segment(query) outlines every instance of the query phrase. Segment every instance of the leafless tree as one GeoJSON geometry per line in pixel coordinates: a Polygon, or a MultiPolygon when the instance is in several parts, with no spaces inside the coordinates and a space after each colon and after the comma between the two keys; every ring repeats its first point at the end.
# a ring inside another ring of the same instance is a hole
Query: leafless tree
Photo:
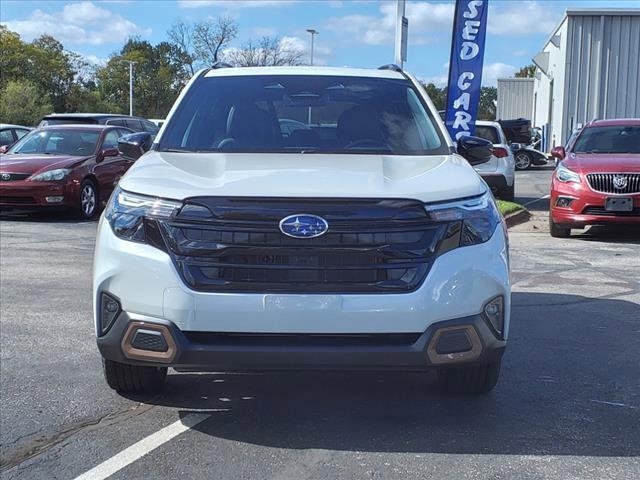
{"type": "Polygon", "coordinates": [[[225,59],[235,66],[274,66],[301,65],[304,52],[292,44],[284,42],[279,37],[270,37],[266,36],[258,41],[250,40],[240,49],[231,49],[226,52],[225,59]]]}
{"type": "Polygon", "coordinates": [[[230,17],[226,16],[222,16],[215,20],[205,20],[195,23],[193,30],[193,42],[195,53],[195,57],[206,65],[210,66],[221,59],[221,54],[224,48],[236,37],[238,29],[237,23],[230,17]]]}
{"type": "Polygon", "coordinates": [[[194,62],[196,61],[193,48],[193,39],[192,41],[194,27],[180,20],[173,24],[167,33],[170,42],[179,50],[185,66],[185,70],[188,76],[192,76],[195,72],[194,62]]]}

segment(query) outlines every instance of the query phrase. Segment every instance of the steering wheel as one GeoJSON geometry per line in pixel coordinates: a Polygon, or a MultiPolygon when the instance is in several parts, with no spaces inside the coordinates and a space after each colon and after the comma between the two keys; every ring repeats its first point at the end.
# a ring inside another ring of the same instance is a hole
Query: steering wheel
{"type": "Polygon", "coordinates": [[[352,149],[370,147],[378,147],[383,146],[386,150],[390,150],[390,146],[385,142],[379,140],[366,138],[368,139],[361,139],[353,141],[347,144],[344,148],[347,149],[352,149]]]}

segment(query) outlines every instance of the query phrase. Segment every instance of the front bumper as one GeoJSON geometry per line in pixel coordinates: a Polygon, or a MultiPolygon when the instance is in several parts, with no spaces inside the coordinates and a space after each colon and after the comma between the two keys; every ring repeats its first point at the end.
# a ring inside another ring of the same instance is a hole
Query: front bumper
{"type": "Polygon", "coordinates": [[[78,186],[74,182],[66,181],[34,182],[25,180],[0,183],[0,206],[4,208],[27,208],[50,207],[67,207],[75,205],[78,195],[78,186]],[[62,197],[62,200],[53,202],[47,201],[47,197],[62,197]]]}
{"type": "Polygon", "coordinates": [[[509,331],[510,299],[509,262],[505,235],[499,225],[489,241],[479,245],[458,248],[438,256],[421,286],[415,291],[398,294],[306,294],[210,293],[191,290],[184,284],[168,254],[149,245],[121,240],[115,236],[103,216],[99,225],[94,262],[94,316],[100,351],[108,359],[129,363],[154,364],[154,360],[141,360],[125,356],[123,342],[127,329],[132,322],[143,322],[148,326],[163,325],[172,332],[178,353],[167,362],[165,358],[160,364],[187,369],[317,368],[425,368],[433,363],[425,355],[425,350],[436,331],[442,326],[463,324],[474,328],[482,347],[474,362],[487,361],[495,355],[501,355],[509,331]],[[97,308],[102,292],[119,299],[123,312],[108,332],[101,337],[97,308]],[[493,334],[481,314],[487,301],[498,296],[504,297],[504,329],[501,341],[493,334]],[[263,344],[245,343],[237,335],[258,337],[283,336],[294,343],[263,344]],[[377,339],[372,343],[332,343],[340,336],[347,338],[354,335],[377,339]],[[300,338],[309,339],[317,335],[331,337],[331,342],[299,345],[300,338]],[[414,339],[401,344],[384,340],[398,336],[414,339]]]}
{"type": "Polygon", "coordinates": [[[350,335],[266,335],[212,334],[183,332],[171,322],[164,320],[150,322],[133,321],[129,315],[123,312],[105,335],[97,339],[98,347],[103,357],[116,362],[139,365],[170,366],[178,370],[199,371],[217,370],[230,371],[323,369],[328,370],[342,369],[351,370],[423,370],[435,367],[439,368],[464,364],[485,364],[498,361],[503,354],[506,344],[492,329],[481,314],[432,324],[424,333],[413,335],[350,335]],[[147,332],[152,331],[162,332],[167,340],[167,355],[163,356],[153,352],[132,348],[131,340],[137,328],[147,332]],[[448,349],[442,350],[440,342],[447,333],[458,334],[464,331],[469,343],[448,349]]]}
{"type": "Polygon", "coordinates": [[[619,214],[604,211],[606,198],[620,195],[596,192],[583,183],[566,183],[560,182],[554,177],[552,184],[550,201],[551,215],[553,222],[562,226],[574,228],[581,228],[591,225],[624,224],[640,224],[640,194],[621,196],[629,196],[633,198],[634,212],[619,214]],[[564,197],[573,199],[569,207],[561,207],[557,206],[559,197],[564,197]]]}

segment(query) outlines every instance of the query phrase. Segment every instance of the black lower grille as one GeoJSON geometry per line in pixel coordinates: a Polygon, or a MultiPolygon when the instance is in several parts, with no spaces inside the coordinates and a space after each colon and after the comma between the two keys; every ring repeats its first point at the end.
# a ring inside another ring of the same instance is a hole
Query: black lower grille
{"type": "Polygon", "coordinates": [[[21,196],[10,196],[0,195],[0,203],[7,204],[18,204],[22,205],[35,204],[35,200],[33,197],[21,196]]]}
{"type": "Polygon", "coordinates": [[[614,211],[607,211],[604,207],[596,206],[591,206],[583,209],[583,214],[590,215],[608,216],[625,217],[635,217],[640,216],[640,208],[636,207],[631,211],[624,212],[614,211]]]}
{"type": "Polygon", "coordinates": [[[442,240],[448,236],[459,235],[459,224],[438,223],[430,219],[421,203],[413,200],[314,199],[273,199],[204,197],[191,199],[174,219],[160,222],[160,231],[178,270],[189,287],[201,291],[257,293],[332,293],[408,292],[416,289],[426,276],[442,240]],[[294,238],[284,235],[279,228],[279,222],[290,214],[304,214],[320,215],[329,223],[327,234],[313,238],[294,238]]]}
{"type": "Polygon", "coordinates": [[[401,345],[412,345],[421,337],[421,333],[362,334],[256,334],[201,332],[194,331],[190,332],[182,332],[189,342],[202,345],[249,346],[262,346],[269,347],[288,346],[292,347],[301,346],[332,346],[336,347],[349,346],[378,346],[401,345]]]}

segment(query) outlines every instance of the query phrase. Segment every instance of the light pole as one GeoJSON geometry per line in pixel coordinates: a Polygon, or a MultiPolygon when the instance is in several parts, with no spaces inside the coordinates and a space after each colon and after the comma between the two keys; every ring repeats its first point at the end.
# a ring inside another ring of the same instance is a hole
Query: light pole
{"type": "Polygon", "coordinates": [[[125,62],[129,63],[129,115],[133,117],[133,65],[137,63],[133,61],[125,60],[125,62]]]}
{"type": "Polygon", "coordinates": [[[313,65],[314,59],[314,37],[320,32],[316,31],[318,30],[312,29],[305,30],[311,34],[311,42],[310,61],[310,65],[313,65]]]}

